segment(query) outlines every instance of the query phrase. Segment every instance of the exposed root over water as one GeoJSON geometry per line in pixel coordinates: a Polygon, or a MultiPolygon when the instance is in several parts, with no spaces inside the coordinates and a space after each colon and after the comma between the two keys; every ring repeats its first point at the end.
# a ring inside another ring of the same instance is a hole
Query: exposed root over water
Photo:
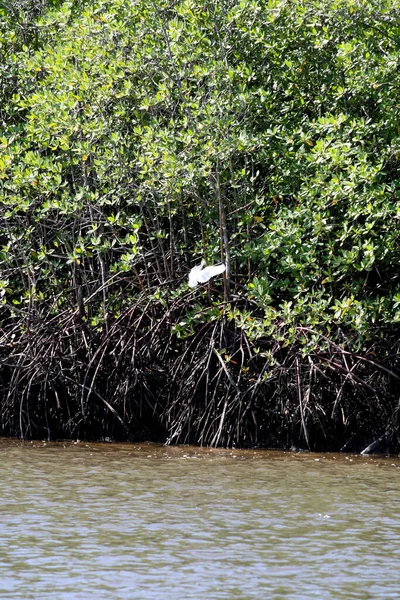
{"type": "Polygon", "coordinates": [[[159,305],[145,304],[145,296],[100,333],[90,328],[70,313],[31,324],[29,331],[17,336],[13,330],[3,332],[4,343],[1,352],[1,409],[0,420],[1,434],[21,437],[72,438],[134,440],[156,440],[171,444],[198,444],[210,446],[273,447],[298,447],[311,450],[380,451],[399,451],[400,390],[399,351],[390,340],[360,356],[326,340],[322,349],[303,355],[304,338],[315,333],[305,328],[298,328],[296,335],[303,338],[303,346],[295,340],[290,346],[267,339],[250,342],[245,331],[224,317],[201,325],[195,334],[181,341],[173,333],[173,326],[184,313],[184,307],[177,302],[161,312],[159,305]]]}

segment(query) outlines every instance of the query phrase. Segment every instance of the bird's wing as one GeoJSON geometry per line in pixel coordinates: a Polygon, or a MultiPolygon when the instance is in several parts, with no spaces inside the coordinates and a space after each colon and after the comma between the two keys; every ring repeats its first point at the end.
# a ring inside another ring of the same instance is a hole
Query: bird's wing
{"type": "Polygon", "coordinates": [[[225,264],[220,264],[218,265],[211,265],[204,268],[198,275],[198,281],[202,283],[208,282],[210,278],[223,273],[224,271],[225,273],[226,268],[225,264]]]}

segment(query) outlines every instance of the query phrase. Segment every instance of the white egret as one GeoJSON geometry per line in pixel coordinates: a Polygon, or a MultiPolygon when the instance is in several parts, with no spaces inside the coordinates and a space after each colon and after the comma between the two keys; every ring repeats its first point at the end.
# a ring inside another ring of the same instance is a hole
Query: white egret
{"type": "Polygon", "coordinates": [[[210,278],[223,273],[226,269],[225,263],[214,265],[204,266],[205,263],[202,262],[201,264],[192,268],[189,274],[189,280],[188,284],[191,288],[195,287],[199,284],[208,282],[210,278]]]}

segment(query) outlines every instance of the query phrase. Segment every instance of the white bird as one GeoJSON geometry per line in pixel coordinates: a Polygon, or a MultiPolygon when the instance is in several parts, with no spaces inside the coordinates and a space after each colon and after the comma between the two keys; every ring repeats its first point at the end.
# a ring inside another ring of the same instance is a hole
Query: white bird
{"type": "Polygon", "coordinates": [[[224,272],[225,272],[226,268],[225,264],[210,265],[204,267],[203,261],[201,264],[192,268],[189,274],[189,280],[188,284],[191,288],[195,287],[200,283],[205,283],[209,281],[209,279],[224,272]]]}

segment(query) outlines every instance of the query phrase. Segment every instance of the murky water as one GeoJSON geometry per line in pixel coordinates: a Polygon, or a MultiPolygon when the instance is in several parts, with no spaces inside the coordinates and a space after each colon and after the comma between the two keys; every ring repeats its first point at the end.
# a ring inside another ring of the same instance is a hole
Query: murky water
{"type": "Polygon", "coordinates": [[[400,460],[372,457],[172,448],[150,445],[53,444],[0,441],[0,599],[70,600],[285,599],[400,599],[400,460]]]}

